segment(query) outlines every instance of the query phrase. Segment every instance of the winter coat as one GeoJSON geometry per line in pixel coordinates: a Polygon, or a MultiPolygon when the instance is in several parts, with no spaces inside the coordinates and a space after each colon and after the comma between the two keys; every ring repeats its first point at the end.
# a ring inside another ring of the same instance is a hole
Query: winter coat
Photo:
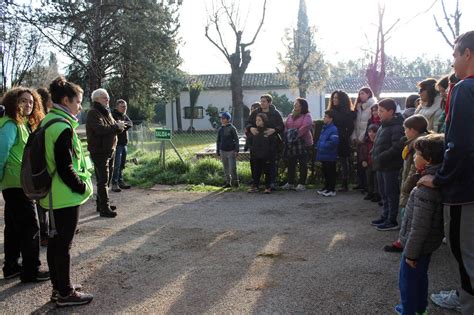
{"type": "Polygon", "coordinates": [[[216,145],[216,151],[218,155],[220,151],[232,151],[239,152],[239,140],[236,129],[233,125],[229,123],[229,124],[221,126],[218,131],[218,135],[216,145]]]}
{"type": "Polygon", "coordinates": [[[416,108],[415,113],[415,114],[419,114],[424,116],[428,121],[428,130],[437,132],[438,130],[439,118],[443,110],[441,108],[441,103],[442,99],[440,95],[439,95],[437,96],[436,96],[433,104],[429,107],[428,106],[420,105],[416,108]]]}
{"type": "Polygon", "coordinates": [[[336,161],[338,156],[337,155],[339,140],[338,130],[334,123],[327,124],[329,125],[324,125],[320,136],[318,141],[316,145],[317,154],[316,155],[316,161],[336,161]]]}
{"type": "Polygon", "coordinates": [[[270,159],[275,158],[277,149],[276,142],[276,135],[274,134],[266,137],[264,128],[258,128],[260,132],[256,135],[251,134],[248,138],[248,144],[250,149],[250,153],[251,159],[262,159],[266,160],[270,159]]]}
{"type": "Polygon", "coordinates": [[[354,131],[352,134],[352,139],[357,141],[361,144],[364,140],[364,138],[367,127],[368,120],[371,118],[371,108],[377,101],[375,97],[372,97],[364,103],[356,106],[355,113],[356,111],[356,117],[354,131]]]}
{"type": "Polygon", "coordinates": [[[373,168],[377,171],[398,171],[401,169],[403,162],[401,154],[403,149],[403,143],[399,140],[404,136],[403,119],[401,114],[397,113],[390,121],[383,121],[381,126],[378,130],[376,136],[374,146],[372,150],[373,168]]]}
{"type": "Polygon", "coordinates": [[[133,127],[133,123],[129,117],[128,116],[128,115],[122,113],[115,109],[111,112],[113,117],[116,121],[120,120],[125,122],[125,127],[124,131],[118,134],[117,137],[117,145],[122,145],[124,146],[128,144],[128,130],[133,127]]]}
{"type": "MultiPolygon", "coordinates": [[[[444,236],[443,209],[441,201],[441,194],[439,189],[434,189],[423,185],[414,188],[411,193],[407,204],[405,208],[405,213],[399,234],[399,238],[404,247],[404,256],[410,259],[415,260],[422,256],[430,254],[436,250],[441,244],[444,236]]],[[[420,175],[434,175],[441,165],[437,165],[427,165],[426,170],[420,175]]]]}
{"type": "Polygon", "coordinates": [[[400,141],[404,144],[404,148],[402,152],[403,166],[401,177],[401,186],[399,202],[399,207],[405,207],[407,203],[410,193],[415,186],[419,178],[420,177],[416,174],[416,170],[414,162],[414,156],[415,150],[413,146],[416,139],[422,136],[426,136],[426,133],[423,133],[410,140],[407,139],[405,135],[400,141]]]}
{"type": "Polygon", "coordinates": [[[86,132],[89,152],[92,156],[97,155],[111,156],[116,147],[117,141],[117,134],[121,133],[124,130],[118,126],[108,109],[96,102],[94,102],[87,115],[86,128],[86,132]]]}
{"type": "Polygon", "coordinates": [[[274,105],[270,105],[268,112],[264,112],[260,109],[255,110],[249,117],[246,124],[246,128],[247,132],[250,132],[250,128],[256,127],[256,117],[258,113],[263,113],[267,115],[268,121],[265,125],[265,127],[275,129],[277,134],[279,135],[280,139],[282,139],[283,133],[285,128],[281,114],[274,105]]]}
{"type": "Polygon", "coordinates": [[[357,114],[346,107],[338,106],[333,106],[332,109],[334,117],[333,120],[334,125],[338,128],[339,138],[338,153],[339,157],[349,157],[351,153],[351,136],[354,131],[354,122],[357,114]]]}
{"type": "Polygon", "coordinates": [[[458,204],[466,204],[474,202],[474,196],[473,192],[474,180],[474,105],[474,75],[457,83],[450,91],[448,96],[449,102],[449,110],[446,121],[445,144],[446,149],[442,166],[438,171],[433,181],[434,186],[441,187],[444,203],[451,205],[458,204]]]}
{"type": "Polygon", "coordinates": [[[310,146],[313,145],[312,129],[312,125],[313,121],[310,113],[305,114],[301,115],[294,120],[292,114],[290,114],[285,122],[285,133],[289,129],[294,129],[294,128],[298,130],[298,137],[304,140],[306,146],[310,146]]]}

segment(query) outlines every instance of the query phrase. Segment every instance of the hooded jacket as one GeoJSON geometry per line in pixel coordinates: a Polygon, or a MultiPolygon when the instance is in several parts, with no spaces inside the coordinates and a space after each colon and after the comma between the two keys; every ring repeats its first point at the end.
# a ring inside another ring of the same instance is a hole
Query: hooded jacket
{"type": "MultiPolygon", "coordinates": [[[[410,194],[399,234],[400,240],[404,247],[404,256],[410,259],[415,260],[422,256],[430,254],[436,250],[441,245],[444,234],[443,213],[443,209],[441,201],[441,194],[439,189],[435,189],[424,186],[420,186],[414,188],[410,194]]],[[[428,166],[421,175],[434,175],[439,168],[441,164],[428,166]]]]}
{"type": "Polygon", "coordinates": [[[399,171],[401,168],[403,163],[402,156],[402,152],[404,144],[399,140],[404,136],[403,119],[401,114],[397,113],[388,121],[383,121],[377,132],[374,145],[372,151],[373,169],[377,171],[399,171]]]}

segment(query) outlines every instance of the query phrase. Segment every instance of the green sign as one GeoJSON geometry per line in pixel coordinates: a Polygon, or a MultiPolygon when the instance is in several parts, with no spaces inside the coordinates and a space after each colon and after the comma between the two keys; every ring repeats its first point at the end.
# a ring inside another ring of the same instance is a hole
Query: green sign
{"type": "Polygon", "coordinates": [[[155,129],[155,139],[162,140],[171,140],[171,131],[170,129],[166,129],[159,128],[155,129]]]}

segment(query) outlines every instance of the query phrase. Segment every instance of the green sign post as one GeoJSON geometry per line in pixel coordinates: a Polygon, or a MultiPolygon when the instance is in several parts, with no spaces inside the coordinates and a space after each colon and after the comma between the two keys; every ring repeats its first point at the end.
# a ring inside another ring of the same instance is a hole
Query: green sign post
{"type": "Polygon", "coordinates": [[[163,168],[165,166],[166,150],[166,142],[170,143],[176,153],[181,161],[184,163],[184,161],[180,155],[177,149],[171,140],[172,132],[170,129],[158,128],[156,129],[155,130],[155,139],[161,141],[160,152],[160,160],[162,163],[163,168]]]}
{"type": "Polygon", "coordinates": [[[171,134],[172,134],[170,129],[157,128],[156,130],[155,128],[155,139],[160,140],[171,140],[171,134]]]}

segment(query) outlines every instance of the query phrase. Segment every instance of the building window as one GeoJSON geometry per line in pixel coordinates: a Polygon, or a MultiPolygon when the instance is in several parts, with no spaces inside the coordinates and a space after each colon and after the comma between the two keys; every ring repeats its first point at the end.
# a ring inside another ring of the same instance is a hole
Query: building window
{"type": "Polygon", "coordinates": [[[184,118],[187,119],[200,119],[204,118],[204,108],[201,106],[195,106],[192,114],[191,107],[184,107],[184,118]]]}

